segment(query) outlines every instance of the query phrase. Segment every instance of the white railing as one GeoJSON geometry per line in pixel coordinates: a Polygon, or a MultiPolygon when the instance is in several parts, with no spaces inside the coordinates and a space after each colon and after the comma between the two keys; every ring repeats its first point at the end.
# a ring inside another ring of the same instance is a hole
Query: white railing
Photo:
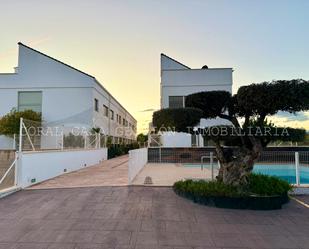
{"type": "MultiPolygon", "coordinates": [[[[268,150],[262,152],[260,157],[255,163],[254,172],[277,176],[288,181],[293,184],[297,185],[309,185],[309,147],[308,150],[292,151],[272,151],[268,150]]],[[[201,168],[209,166],[214,168],[211,175],[215,175],[215,169],[218,162],[214,155],[212,159],[208,156],[215,149],[206,147],[204,148],[165,148],[161,147],[159,148],[149,148],[148,157],[150,163],[169,163],[192,164],[200,164],[201,168]],[[210,159],[206,163],[204,159],[210,159]],[[200,161],[203,156],[203,162],[200,161]]]]}
{"type": "Polygon", "coordinates": [[[8,175],[13,168],[15,167],[14,185],[10,187],[12,187],[16,185],[17,183],[17,168],[16,166],[18,158],[17,153],[15,154],[15,158],[14,160],[10,166],[6,171],[0,180],[0,185],[1,185],[8,175]]]}
{"type": "Polygon", "coordinates": [[[148,159],[148,149],[146,148],[140,148],[142,149],[138,149],[129,151],[129,158],[128,175],[128,179],[130,185],[136,176],[142,169],[147,163],[148,159]]]}

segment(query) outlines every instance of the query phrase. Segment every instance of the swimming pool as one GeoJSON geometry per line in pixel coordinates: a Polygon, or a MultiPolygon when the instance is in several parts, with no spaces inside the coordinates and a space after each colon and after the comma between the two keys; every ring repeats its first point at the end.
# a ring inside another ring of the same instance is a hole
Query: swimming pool
{"type": "MultiPolygon", "coordinates": [[[[291,164],[265,164],[259,163],[254,166],[253,172],[258,173],[274,176],[276,176],[287,181],[292,184],[296,184],[296,178],[295,165],[291,164]]],[[[300,165],[299,169],[300,181],[301,184],[309,184],[309,167],[307,166],[300,165]]],[[[185,167],[201,168],[201,164],[183,164],[184,168],[185,167]]],[[[203,164],[204,168],[211,169],[210,164],[203,164]]],[[[214,167],[216,170],[218,167],[216,163],[215,162],[214,167]]]]}

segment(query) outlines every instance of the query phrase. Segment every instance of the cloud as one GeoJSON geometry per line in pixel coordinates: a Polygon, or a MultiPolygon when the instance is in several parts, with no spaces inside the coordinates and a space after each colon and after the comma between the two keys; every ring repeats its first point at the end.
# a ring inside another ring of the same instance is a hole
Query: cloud
{"type": "Polygon", "coordinates": [[[309,113],[307,112],[301,112],[294,114],[286,112],[279,112],[275,115],[279,118],[283,118],[284,120],[288,122],[291,121],[308,121],[309,119],[309,113]]]}
{"type": "Polygon", "coordinates": [[[140,112],[152,112],[157,110],[155,109],[150,108],[150,109],[141,110],[140,112]]]}

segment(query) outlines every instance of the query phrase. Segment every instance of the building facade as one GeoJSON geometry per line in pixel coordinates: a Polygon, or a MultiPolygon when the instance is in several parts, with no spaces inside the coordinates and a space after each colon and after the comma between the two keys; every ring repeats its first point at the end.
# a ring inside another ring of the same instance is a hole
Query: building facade
{"type": "MultiPolygon", "coordinates": [[[[136,130],[137,122],[134,118],[94,77],[58,60],[40,52],[21,43],[18,43],[19,47],[18,58],[18,65],[15,69],[15,73],[0,73],[0,117],[10,112],[13,108],[20,111],[30,109],[42,113],[42,119],[47,123],[60,125],[69,127],[78,126],[84,126],[88,128],[100,128],[102,133],[111,138],[112,143],[130,143],[136,139],[136,130]]],[[[0,140],[0,147],[5,147],[8,138],[2,136],[0,140]]]]}
{"type": "MultiPolygon", "coordinates": [[[[209,68],[206,66],[200,69],[192,69],[187,66],[164,54],[161,54],[161,109],[168,108],[180,108],[185,107],[185,99],[187,95],[200,92],[207,91],[221,90],[232,93],[233,77],[232,79],[233,69],[231,68],[209,68]]],[[[184,133],[182,134],[166,133],[161,136],[162,145],[166,147],[181,147],[200,146],[204,146],[205,144],[202,138],[198,136],[194,136],[184,133]]],[[[205,127],[217,125],[229,124],[229,122],[223,119],[218,118],[216,119],[201,119],[200,122],[199,127],[205,127]]]]}

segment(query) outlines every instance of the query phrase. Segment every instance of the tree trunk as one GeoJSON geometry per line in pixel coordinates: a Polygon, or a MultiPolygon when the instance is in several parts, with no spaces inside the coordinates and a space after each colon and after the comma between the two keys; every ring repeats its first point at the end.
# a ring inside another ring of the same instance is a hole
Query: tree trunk
{"type": "Polygon", "coordinates": [[[220,169],[219,180],[221,180],[226,184],[235,186],[246,185],[248,182],[248,177],[251,172],[252,172],[254,164],[254,160],[251,155],[246,155],[248,156],[238,158],[226,163],[222,163],[220,169]]]}
{"type": "Polygon", "coordinates": [[[255,143],[252,149],[241,148],[240,150],[235,153],[237,155],[227,155],[232,153],[230,152],[228,153],[218,146],[216,146],[216,151],[217,157],[220,163],[220,169],[217,178],[218,181],[221,181],[227,184],[235,186],[246,185],[248,182],[248,175],[252,172],[255,160],[259,157],[262,150],[260,143],[255,143]]]}

